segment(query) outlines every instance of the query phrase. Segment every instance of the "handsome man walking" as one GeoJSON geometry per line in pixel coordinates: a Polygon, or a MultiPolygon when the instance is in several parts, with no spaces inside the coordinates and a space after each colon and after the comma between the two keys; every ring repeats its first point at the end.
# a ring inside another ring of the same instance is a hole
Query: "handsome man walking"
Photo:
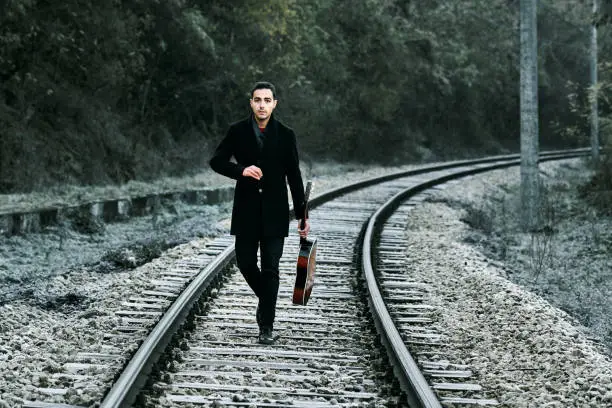
{"type": "Polygon", "coordinates": [[[311,227],[306,219],[304,230],[300,229],[300,221],[305,215],[305,203],[304,186],[300,170],[295,132],[272,116],[278,101],[274,85],[268,82],[258,82],[252,87],[250,103],[252,113],[249,117],[232,124],[210,160],[210,166],[214,171],[236,180],[230,233],[235,236],[235,249],[237,265],[248,284],[259,299],[256,314],[259,331],[259,342],[263,344],[273,344],[277,338],[273,333],[273,329],[279,284],[279,262],[283,252],[284,238],[288,236],[289,209],[287,189],[287,182],[290,189],[300,236],[306,237],[311,227]],[[260,249],[261,270],[257,265],[257,250],[260,249]]]}

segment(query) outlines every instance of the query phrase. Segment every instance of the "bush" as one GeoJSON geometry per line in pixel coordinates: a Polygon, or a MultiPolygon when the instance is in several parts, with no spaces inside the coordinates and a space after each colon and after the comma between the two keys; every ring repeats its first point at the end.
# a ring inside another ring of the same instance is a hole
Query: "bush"
{"type": "MultiPolygon", "coordinates": [[[[230,123],[248,113],[248,89],[256,80],[269,79],[278,86],[280,100],[278,116],[296,129],[303,153],[317,158],[395,164],[443,157],[453,158],[517,148],[519,60],[515,22],[519,7],[507,7],[507,0],[423,2],[375,0],[356,2],[341,0],[273,0],[264,4],[251,0],[94,1],[52,2],[41,0],[13,0],[0,7],[0,193],[30,191],[61,184],[105,184],[183,175],[200,170],[230,123]]],[[[547,130],[551,122],[566,127],[582,118],[563,99],[568,79],[586,79],[584,58],[583,27],[590,9],[576,3],[573,14],[562,12],[556,1],[542,1],[542,74],[542,144],[576,145],[576,136],[561,142],[547,130]]],[[[601,60],[610,55],[609,40],[602,35],[601,60]]]]}
{"type": "Polygon", "coordinates": [[[580,196],[592,205],[601,215],[612,216],[612,151],[608,151],[603,157],[602,161],[597,166],[593,176],[587,183],[579,187],[580,196]]]}

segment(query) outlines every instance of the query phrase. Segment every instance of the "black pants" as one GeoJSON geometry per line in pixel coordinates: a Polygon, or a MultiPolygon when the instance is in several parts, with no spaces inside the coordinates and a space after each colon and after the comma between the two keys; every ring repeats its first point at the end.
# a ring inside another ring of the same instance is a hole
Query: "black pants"
{"type": "Polygon", "coordinates": [[[284,237],[257,238],[244,236],[236,236],[235,241],[235,249],[237,265],[249,286],[259,298],[260,328],[273,328],[279,285],[279,263],[283,252],[284,242],[284,237]],[[257,253],[259,247],[261,258],[261,270],[258,266],[257,259],[257,253]]]}

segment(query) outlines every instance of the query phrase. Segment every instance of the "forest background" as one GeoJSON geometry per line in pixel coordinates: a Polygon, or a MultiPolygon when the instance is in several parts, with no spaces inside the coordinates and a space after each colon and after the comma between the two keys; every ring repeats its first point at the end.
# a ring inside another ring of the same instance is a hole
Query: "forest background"
{"type": "MultiPolygon", "coordinates": [[[[256,80],[270,80],[278,86],[278,116],[297,131],[303,160],[361,162],[389,165],[519,151],[519,0],[268,0],[75,0],[58,2],[47,0],[1,0],[0,5],[0,193],[30,192],[61,184],[107,184],[192,174],[208,166],[208,158],[230,123],[248,114],[248,90],[256,80]]],[[[540,0],[538,21],[539,57],[540,147],[546,149],[589,146],[589,43],[593,17],[591,0],[540,0]]],[[[601,137],[603,145],[611,146],[612,40],[610,24],[599,27],[601,137]]],[[[612,190],[610,154],[596,177],[599,188],[612,190]]]]}

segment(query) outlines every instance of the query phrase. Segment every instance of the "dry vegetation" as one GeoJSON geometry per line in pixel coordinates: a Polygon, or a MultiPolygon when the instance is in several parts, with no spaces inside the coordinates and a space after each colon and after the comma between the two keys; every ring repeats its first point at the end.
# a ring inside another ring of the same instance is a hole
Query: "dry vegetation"
{"type": "Polygon", "coordinates": [[[472,233],[465,239],[481,248],[486,255],[503,263],[509,279],[542,296],[554,305],[568,312],[588,328],[612,350],[612,235],[612,218],[609,214],[611,202],[604,202],[596,198],[611,191],[592,192],[585,195],[585,186],[593,186],[593,172],[582,162],[575,161],[567,163],[542,165],[543,194],[542,215],[544,223],[540,233],[522,233],[520,226],[520,216],[518,209],[519,185],[511,181],[497,185],[483,185],[483,191],[473,196],[451,200],[451,204],[462,206],[465,210],[463,221],[472,227],[472,233]]]}

